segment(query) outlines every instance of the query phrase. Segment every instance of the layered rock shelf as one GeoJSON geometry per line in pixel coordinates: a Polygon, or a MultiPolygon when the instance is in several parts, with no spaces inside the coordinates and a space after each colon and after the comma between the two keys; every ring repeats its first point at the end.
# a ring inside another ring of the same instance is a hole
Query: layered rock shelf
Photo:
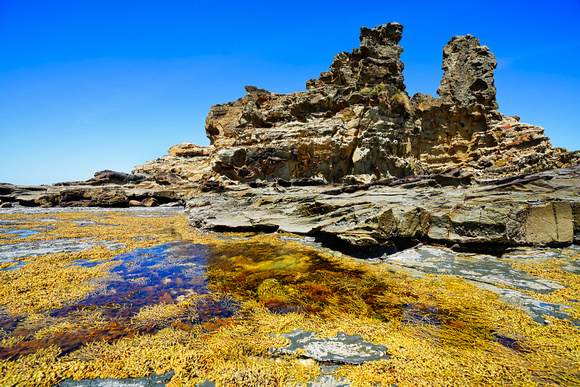
{"type": "Polygon", "coordinates": [[[570,244],[580,232],[580,167],[571,167],[509,182],[478,184],[467,187],[445,186],[435,183],[429,186],[426,181],[412,182],[395,186],[368,185],[333,188],[326,186],[296,186],[284,187],[277,184],[264,188],[241,186],[220,193],[201,193],[188,200],[191,222],[201,228],[215,230],[254,231],[275,231],[334,238],[355,246],[382,246],[392,253],[398,247],[391,241],[399,239],[410,241],[427,241],[484,247],[507,245],[570,244]]]}

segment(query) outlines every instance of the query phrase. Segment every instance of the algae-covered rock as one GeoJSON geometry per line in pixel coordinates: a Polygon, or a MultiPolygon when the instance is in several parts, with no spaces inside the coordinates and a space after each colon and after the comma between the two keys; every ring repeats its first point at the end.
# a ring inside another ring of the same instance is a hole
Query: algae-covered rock
{"type": "Polygon", "coordinates": [[[307,357],[319,361],[350,364],[361,364],[368,361],[387,359],[388,355],[386,346],[374,344],[366,341],[359,335],[348,335],[339,331],[335,337],[317,337],[315,332],[297,329],[290,333],[279,335],[290,340],[290,344],[285,347],[271,350],[275,353],[284,354],[292,354],[307,357]]]}

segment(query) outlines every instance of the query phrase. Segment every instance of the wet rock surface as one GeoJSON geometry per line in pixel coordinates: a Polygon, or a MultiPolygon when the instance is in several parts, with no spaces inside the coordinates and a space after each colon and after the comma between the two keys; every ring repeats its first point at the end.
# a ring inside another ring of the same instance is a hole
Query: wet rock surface
{"type": "Polygon", "coordinates": [[[124,248],[124,244],[113,242],[115,241],[98,241],[91,238],[83,238],[79,239],[61,239],[57,241],[43,242],[24,242],[0,246],[0,263],[9,262],[13,261],[18,258],[37,256],[62,252],[67,252],[65,253],[88,250],[98,245],[104,245],[107,249],[114,250],[124,248]]]}
{"type": "MultiPolygon", "coordinates": [[[[557,290],[565,289],[565,285],[556,281],[534,276],[513,267],[512,263],[523,262],[527,263],[538,262],[543,262],[549,259],[563,259],[562,270],[575,270],[578,261],[572,260],[558,249],[550,249],[506,252],[500,256],[459,253],[441,247],[419,246],[383,258],[382,262],[399,268],[410,269],[409,273],[416,275],[428,274],[443,275],[454,275],[465,279],[476,286],[490,291],[499,295],[500,299],[507,304],[519,307],[526,311],[535,321],[543,324],[548,323],[551,316],[560,319],[571,319],[575,324],[580,326],[580,321],[569,314],[570,310],[568,305],[546,302],[533,297],[529,293],[549,294],[557,290]]],[[[572,251],[579,249],[573,246],[572,251]]]]}
{"type": "Polygon", "coordinates": [[[75,380],[66,380],[59,383],[54,387],[146,387],[165,386],[171,379],[174,373],[175,372],[171,371],[160,375],[155,374],[150,376],[139,378],[133,378],[119,379],[109,378],[103,379],[99,378],[95,379],[75,380]]]}
{"type": "Polygon", "coordinates": [[[284,354],[292,354],[313,359],[318,361],[342,364],[361,364],[367,361],[371,361],[388,358],[388,348],[383,345],[378,345],[367,342],[357,335],[347,335],[339,331],[335,337],[317,337],[315,332],[300,330],[294,330],[293,332],[279,335],[290,340],[290,344],[288,346],[274,350],[273,353],[284,354]]]}

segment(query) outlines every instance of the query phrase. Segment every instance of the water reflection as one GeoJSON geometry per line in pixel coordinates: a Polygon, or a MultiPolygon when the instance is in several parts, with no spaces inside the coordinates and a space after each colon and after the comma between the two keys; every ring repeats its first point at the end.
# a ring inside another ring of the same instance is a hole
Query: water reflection
{"type": "MultiPolygon", "coordinates": [[[[209,291],[206,276],[207,246],[183,241],[177,241],[157,246],[136,250],[116,256],[117,265],[112,269],[107,277],[95,281],[97,289],[94,293],[80,303],[52,312],[52,316],[61,317],[74,311],[89,308],[99,308],[111,318],[126,318],[132,316],[143,306],[160,303],[171,304],[193,292],[206,295],[209,291]]],[[[79,265],[89,267],[97,265],[100,261],[85,260],[74,262],[79,265]]]]}
{"type": "MultiPolygon", "coordinates": [[[[34,352],[41,348],[57,344],[62,350],[62,354],[69,353],[94,340],[116,340],[123,337],[131,337],[137,333],[154,333],[160,329],[170,326],[186,330],[197,324],[211,323],[211,327],[217,327],[239,310],[239,305],[235,299],[222,295],[211,294],[206,275],[208,252],[208,246],[182,241],[177,241],[149,248],[139,249],[115,256],[116,264],[104,279],[93,280],[97,289],[80,302],[50,312],[45,315],[46,322],[28,323],[17,318],[0,318],[0,326],[6,333],[23,338],[20,342],[9,348],[0,348],[0,360],[34,352]],[[57,331],[47,337],[38,338],[37,332],[46,329],[46,325],[56,325],[65,321],[78,328],[57,331]],[[195,302],[183,303],[183,301],[194,298],[195,302]]],[[[73,265],[92,267],[103,262],[97,260],[73,261],[73,265]]]]}

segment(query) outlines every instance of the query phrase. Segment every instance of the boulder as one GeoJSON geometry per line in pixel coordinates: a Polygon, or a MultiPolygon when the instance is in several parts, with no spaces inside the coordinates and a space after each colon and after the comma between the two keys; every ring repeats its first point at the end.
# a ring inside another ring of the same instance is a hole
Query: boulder
{"type": "Polygon", "coordinates": [[[141,203],[143,206],[148,207],[152,207],[157,206],[159,205],[158,200],[152,197],[148,197],[150,198],[145,198],[141,203]]]}

